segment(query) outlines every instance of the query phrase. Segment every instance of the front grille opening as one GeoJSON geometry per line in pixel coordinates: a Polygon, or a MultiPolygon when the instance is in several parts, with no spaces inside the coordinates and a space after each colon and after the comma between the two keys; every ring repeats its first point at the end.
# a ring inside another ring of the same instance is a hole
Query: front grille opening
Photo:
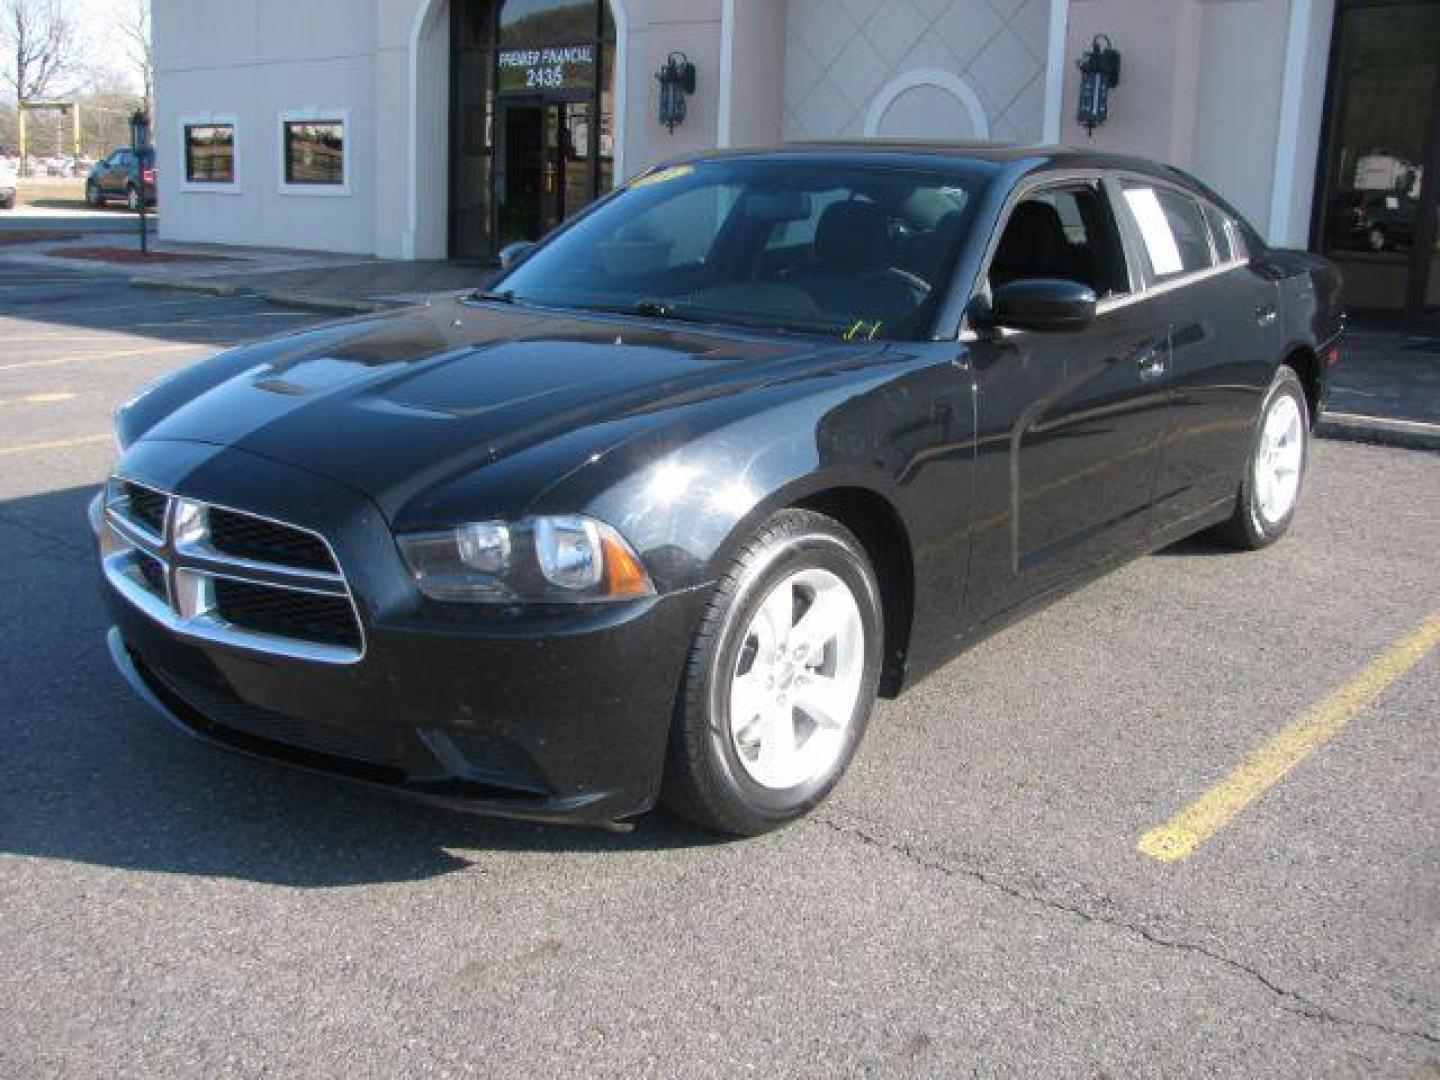
{"type": "Polygon", "coordinates": [[[281,637],[313,641],[359,651],[363,645],[353,610],[347,598],[305,592],[266,585],[258,585],[226,578],[215,578],[214,583],[215,611],[223,620],[239,628],[281,637]]]}
{"type": "Polygon", "coordinates": [[[128,516],[154,534],[159,535],[163,533],[167,500],[167,495],[128,481],[123,483],[122,489],[128,509],[128,516]]]}
{"type": "Polygon", "coordinates": [[[165,570],[163,564],[157,559],[145,552],[137,550],[135,554],[136,571],[147,588],[156,595],[163,598],[167,596],[167,590],[165,570]]]}
{"type": "Polygon", "coordinates": [[[245,514],[211,506],[208,510],[209,542],[215,550],[236,557],[302,569],[335,572],[339,571],[325,543],[317,537],[305,531],[245,514]]]}

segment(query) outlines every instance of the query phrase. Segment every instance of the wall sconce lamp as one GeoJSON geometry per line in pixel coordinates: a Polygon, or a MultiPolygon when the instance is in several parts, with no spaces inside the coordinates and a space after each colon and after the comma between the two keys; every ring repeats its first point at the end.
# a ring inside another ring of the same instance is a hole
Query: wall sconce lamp
{"type": "Polygon", "coordinates": [[[1086,128],[1088,136],[1093,136],[1094,127],[1103,125],[1108,118],[1108,92],[1119,84],[1121,57],[1106,34],[1098,34],[1093,40],[1090,50],[1084,54],[1077,64],[1082,75],[1077,114],[1077,122],[1086,128]]]}
{"type": "Polygon", "coordinates": [[[671,53],[656,76],[660,86],[659,111],[659,121],[673,133],[675,127],[684,121],[686,114],[686,95],[695,93],[696,83],[696,69],[683,52],[671,53]]]}

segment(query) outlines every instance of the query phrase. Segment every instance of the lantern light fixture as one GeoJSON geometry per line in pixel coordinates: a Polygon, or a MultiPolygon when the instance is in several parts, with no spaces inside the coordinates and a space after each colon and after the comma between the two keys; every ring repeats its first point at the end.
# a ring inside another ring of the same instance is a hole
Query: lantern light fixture
{"type": "Polygon", "coordinates": [[[1086,128],[1087,135],[1092,137],[1095,127],[1103,125],[1108,118],[1109,91],[1119,85],[1121,57],[1106,34],[1096,34],[1091,47],[1077,63],[1082,75],[1077,113],[1077,122],[1086,128]]]}

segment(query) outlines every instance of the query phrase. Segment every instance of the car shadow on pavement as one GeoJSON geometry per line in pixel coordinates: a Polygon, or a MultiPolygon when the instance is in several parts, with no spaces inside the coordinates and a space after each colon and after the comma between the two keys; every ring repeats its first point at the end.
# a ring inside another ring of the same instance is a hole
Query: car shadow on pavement
{"type": "Polygon", "coordinates": [[[662,810],[643,817],[631,833],[495,821],[427,807],[213,749],[185,738],[138,700],[111,666],[104,642],[106,624],[84,512],[93,488],[74,488],[0,503],[0,627],[8,641],[0,662],[0,853],[166,873],[228,877],[300,887],[328,887],[435,877],[483,862],[486,852],[545,851],[616,854],[713,844],[719,841],[662,810]]]}

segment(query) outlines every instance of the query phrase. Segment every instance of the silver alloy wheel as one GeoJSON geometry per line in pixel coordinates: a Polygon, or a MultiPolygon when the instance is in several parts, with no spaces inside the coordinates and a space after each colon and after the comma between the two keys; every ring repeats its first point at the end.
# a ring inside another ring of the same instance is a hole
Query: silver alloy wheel
{"type": "Polygon", "coordinates": [[[1265,415],[1253,467],[1253,483],[1257,512],[1265,525],[1272,526],[1284,520],[1294,507],[1298,497],[1304,450],[1304,419],[1298,401],[1289,394],[1278,394],[1273,399],[1265,415]]]}
{"type": "Polygon", "coordinates": [[[789,575],[772,589],[747,627],[732,675],[729,696],[729,730],[734,750],[752,781],[769,789],[789,789],[821,777],[835,767],[846,747],[864,674],[865,632],[859,607],[849,585],[829,570],[810,568],[789,575]]]}

